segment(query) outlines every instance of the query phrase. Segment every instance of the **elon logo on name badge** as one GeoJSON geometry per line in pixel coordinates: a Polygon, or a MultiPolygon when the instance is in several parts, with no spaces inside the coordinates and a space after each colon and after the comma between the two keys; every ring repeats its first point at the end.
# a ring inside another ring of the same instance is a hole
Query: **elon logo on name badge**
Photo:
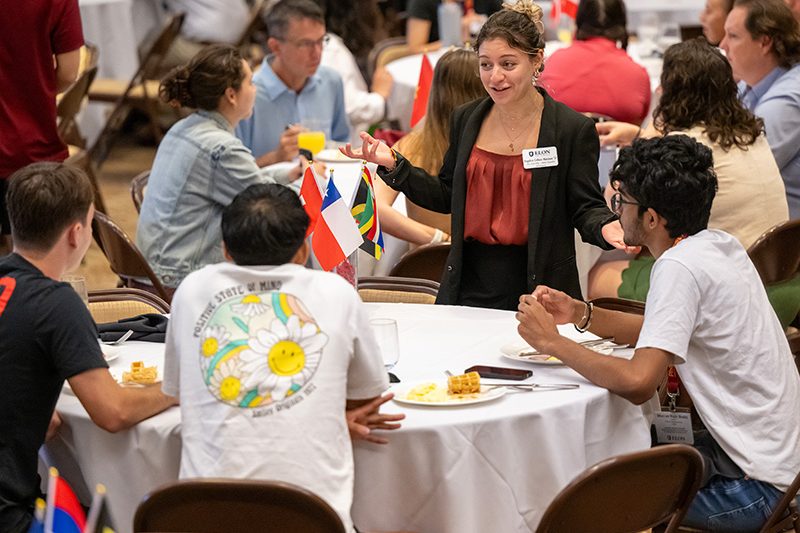
{"type": "Polygon", "coordinates": [[[523,165],[525,169],[543,168],[548,167],[553,167],[558,165],[558,158],[557,149],[554,145],[549,147],[523,149],[522,153],[523,165]]]}

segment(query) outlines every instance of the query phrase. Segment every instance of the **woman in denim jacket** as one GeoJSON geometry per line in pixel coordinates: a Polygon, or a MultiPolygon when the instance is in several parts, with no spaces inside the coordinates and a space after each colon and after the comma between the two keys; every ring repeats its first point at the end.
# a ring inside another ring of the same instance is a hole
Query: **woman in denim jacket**
{"type": "Polygon", "coordinates": [[[167,133],[158,148],[150,175],[137,229],[137,244],[154,271],[166,287],[175,288],[187,274],[206,265],[224,261],[220,224],[222,211],[238,193],[254,183],[274,182],[288,184],[300,176],[300,167],[281,171],[259,169],[251,152],[232,134],[238,122],[252,114],[256,91],[250,67],[235,47],[215,44],[198,53],[187,65],[175,68],[160,83],[160,98],[171,105],[195,108],[195,112],[175,124],[167,133]]]}

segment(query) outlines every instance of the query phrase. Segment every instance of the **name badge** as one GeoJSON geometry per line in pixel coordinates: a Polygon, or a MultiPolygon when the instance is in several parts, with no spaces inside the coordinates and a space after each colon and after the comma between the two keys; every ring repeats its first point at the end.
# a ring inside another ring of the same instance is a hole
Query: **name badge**
{"type": "Polygon", "coordinates": [[[529,169],[550,167],[554,167],[558,165],[558,158],[557,149],[554,145],[549,147],[523,149],[522,153],[523,165],[525,169],[529,169]]]}
{"type": "Polygon", "coordinates": [[[679,443],[693,445],[693,433],[692,429],[691,416],[688,410],[679,409],[675,411],[664,411],[656,412],[654,422],[657,440],[659,444],[679,443]]]}

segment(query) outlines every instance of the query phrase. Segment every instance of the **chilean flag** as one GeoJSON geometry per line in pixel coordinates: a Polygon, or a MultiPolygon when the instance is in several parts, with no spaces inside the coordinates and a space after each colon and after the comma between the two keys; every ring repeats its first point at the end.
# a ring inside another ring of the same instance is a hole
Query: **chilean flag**
{"type": "Polygon", "coordinates": [[[312,236],[312,249],[317,259],[324,270],[329,271],[342,262],[362,244],[363,240],[357,224],[335,185],[332,175],[328,182],[327,189],[322,204],[321,211],[312,236]]]}
{"type": "Polygon", "coordinates": [[[51,468],[48,482],[47,501],[47,507],[45,517],[45,525],[44,529],[46,533],[80,533],[84,530],[86,519],[84,510],[68,483],[59,476],[58,472],[55,468],[51,468]]]}

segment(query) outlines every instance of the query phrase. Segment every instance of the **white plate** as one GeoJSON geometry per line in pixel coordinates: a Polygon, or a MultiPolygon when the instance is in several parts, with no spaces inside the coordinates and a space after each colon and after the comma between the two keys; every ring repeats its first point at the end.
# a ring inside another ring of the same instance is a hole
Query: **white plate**
{"type": "MultiPolygon", "coordinates": [[[[552,356],[547,356],[550,358],[544,359],[545,355],[539,354],[534,356],[526,355],[521,355],[521,353],[528,352],[533,350],[527,343],[512,343],[500,347],[503,357],[515,361],[538,365],[564,365],[562,361],[552,356]]],[[[600,345],[596,347],[590,346],[589,349],[605,355],[611,354],[613,350],[613,346],[600,345]]]]}
{"type": "MultiPolygon", "coordinates": [[[[415,387],[427,383],[431,383],[429,380],[417,383],[393,388],[395,402],[413,405],[440,407],[455,407],[487,402],[502,397],[508,390],[504,387],[499,387],[493,388],[482,385],[482,390],[477,397],[473,398],[460,399],[456,398],[443,401],[424,401],[413,399],[409,399],[406,397],[409,391],[415,387]]],[[[436,383],[440,387],[447,388],[447,383],[436,383]]]]}
{"type": "Polygon", "coordinates": [[[315,160],[328,163],[360,163],[361,159],[353,159],[346,156],[337,149],[325,149],[322,150],[314,156],[315,160]]]}

